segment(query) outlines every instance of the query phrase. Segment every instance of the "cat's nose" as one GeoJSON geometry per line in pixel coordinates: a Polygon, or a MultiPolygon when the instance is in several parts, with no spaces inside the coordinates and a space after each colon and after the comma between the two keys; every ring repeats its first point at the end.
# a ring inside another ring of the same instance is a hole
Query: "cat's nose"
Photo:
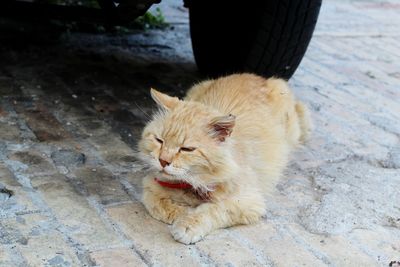
{"type": "Polygon", "coordinates": [[[167,161],[163,159],[159,158],[159,161],[161,165],[163,168],[171,164],[170,163],[170,162],[167,161]]]}

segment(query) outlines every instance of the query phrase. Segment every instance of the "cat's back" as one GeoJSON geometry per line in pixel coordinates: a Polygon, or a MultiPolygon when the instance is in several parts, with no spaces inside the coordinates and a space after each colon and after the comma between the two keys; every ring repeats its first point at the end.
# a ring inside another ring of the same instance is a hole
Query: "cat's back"
{"type": "MultiPolygon", "coordinates": [[[[268,80],[256,75],[250,74],[235,74],[214,80],[210,80],[202,82],[192,87],[187,94],[186,100],[196,101],[217,109],[224,113],[234,113],[236,114],[266,108],[267,102],[267,97],[270,91],[272,79],[268,80]]],[[[280,82],[280,80],[274,79],[272,80],[280,82]]],[[[281,83],[285,83],[282,80],[281,83]]]]}

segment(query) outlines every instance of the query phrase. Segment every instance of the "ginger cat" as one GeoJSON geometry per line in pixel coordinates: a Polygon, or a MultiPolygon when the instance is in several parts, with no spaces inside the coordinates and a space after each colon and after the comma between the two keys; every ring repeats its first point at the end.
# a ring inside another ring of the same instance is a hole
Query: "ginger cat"
{"type": "Polygon", "coordinates": [[[308,111],[303,104],[295,100],[285,80],[273,78],[267,79],[251,74],[236,74],[214,80],[204,81],[192,87],[183,101],[151,89],[151,96],[161,108],[145,128],[139,146],[141,158],[151,167],[151,171],[143,181],[143,202],[149,213],[156,219],[172,225],[171,232],[175,240],[186,244],[195,243],[213,230],[240,224],[248,224],[256,222],[264,215],[266,206],[264,196],[274,188],[288,160],[289,152],[306,138],[310,130],[310,120],[308,111]]]}

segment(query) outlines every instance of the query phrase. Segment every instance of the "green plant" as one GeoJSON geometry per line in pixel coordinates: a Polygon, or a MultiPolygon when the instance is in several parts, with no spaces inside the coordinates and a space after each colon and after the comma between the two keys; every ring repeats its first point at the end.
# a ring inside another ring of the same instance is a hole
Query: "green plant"
{"type": "Polygon", "coordinates": [[[152,12],[147,11],[143,16],[139,17],[136,19],[134,24],[135,24],[142,27],[141,28],[147,29],[152,28],[164,28],[168,26],[168,24],[165,20],[164,16],[161,11],[159,7],[155,9],[155,14],[150,13],[152,12]]]}
{"type": "MultiPolygon", "coordinates": [[[[137,18],[130,23],[123,25],[115,26],[107,29],[120,34],[126,34],[130,33],[133,29],[140,29],[144,30],[149,29],[161,29],[165,28],[170,25],[165,21],[165,18],[160,8],[156,8],[154,12],[147,11],[145,14],[137,18]]],[[[57,22],[56,20],[55,24],[64,25],[67,32],[71,32],[83,30],[85,31],[102,33],[107,31],[105,27],[103,26],[92,23],[84,23],[84,24],[76,22],[57,22]]],[[[99,8],[97,0],[36,0],[36,2],[63,5],[75,5],[88,7],[95,8],[99,8]]]]}

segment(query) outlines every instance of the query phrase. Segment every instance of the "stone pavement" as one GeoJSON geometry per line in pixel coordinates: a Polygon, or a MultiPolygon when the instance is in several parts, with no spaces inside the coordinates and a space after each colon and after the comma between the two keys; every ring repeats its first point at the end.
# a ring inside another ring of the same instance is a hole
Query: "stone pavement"
{"type": "Polygon", "coordinates": [[[400,4],[396,2],[326,0],[323,5],[318,26],[306,56],[297,72],[290,82],[297,96],[310,106],[316,124],[312,140],[295,154],[274,195],[268,198],[268,215],[260,224],[217,231],[195,245],[186,246],[175,242],[171,237],[167,225],[151,219],[140,203],[140,180],[144,172],[133,155],[137,139],[150,111],[154,106],[148,95],[149,86],[181,96],[191,84],[202,79],[196,70],[191,53],[186,11],[176,1],[168,2],[165,11],[171,27],[164,31],[152,30],[126,35],[104,34],[65,34],[60,41],[42,41],[40,37],[29,39],[17,35],[1,42],[0,50],[0,187],[4,193],[0,193],[0,266],[334,266],[387,266],[391,260],[400,260],[400,4]],[[9,196],[4,188],[14,191],[13,196],[9,196]]]}

